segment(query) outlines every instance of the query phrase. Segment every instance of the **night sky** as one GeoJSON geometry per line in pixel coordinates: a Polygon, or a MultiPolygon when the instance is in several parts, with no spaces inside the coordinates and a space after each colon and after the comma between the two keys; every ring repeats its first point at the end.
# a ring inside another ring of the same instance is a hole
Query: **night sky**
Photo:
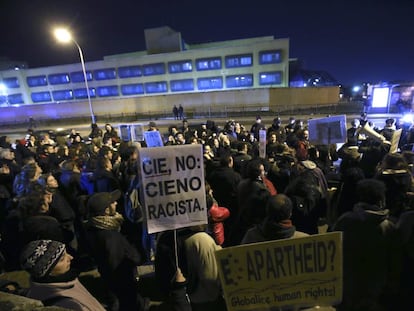
{"type": "Polygon", "coordinates": [[[181,33],[186,43],[191,44],[271,35],[277,38],[290,38],[290,57],[302,60],[306,69],[328,71],[341,83],[347,85],[364,82],[399,81],[414,81],[414,1],[410,0],[304,0],[300,1],[288,0],[204,0],[99,0],[0,0],[0,23],[2,32],[0,48],[0,56],[19,61],[27,61],[30,68],[79,62],[79,57],[76,48],[57,44],[52,36],[51,29],[57,25],[66,25],[70,27],[83,50],[86,61],[100,60],[106,55],[145,50],[144,28],[168,26],[181,33]]]}

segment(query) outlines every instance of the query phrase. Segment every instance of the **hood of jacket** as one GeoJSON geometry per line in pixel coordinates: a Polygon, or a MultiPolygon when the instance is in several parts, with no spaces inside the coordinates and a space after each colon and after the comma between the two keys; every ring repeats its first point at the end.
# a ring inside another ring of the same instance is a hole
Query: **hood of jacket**
{"type": "Polygon", "coordinates": [[[375,224],[379,224],[383,221],[387,219],[389,215],[389,210],[387,209],[382,209],[379,207],[375,205],[368,204],[366,203],[360,202],[354,205],[353,211],[361,218],[365,220],[369,223],[375,224]]]}
{"type": "Polygon", "coordinates": [[[281,222],[276,222],[266,217],[264,221],[256,226],[257,228],[266,239],[271,240],[276,240],[290,238],[293,236],[296,230],[295,226],[293,226],[290,220],[288,220],[281,222]]]}

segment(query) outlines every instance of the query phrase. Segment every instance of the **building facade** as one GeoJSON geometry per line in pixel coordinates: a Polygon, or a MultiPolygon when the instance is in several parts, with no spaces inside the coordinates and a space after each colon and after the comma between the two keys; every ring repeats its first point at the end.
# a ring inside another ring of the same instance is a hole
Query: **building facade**
{"type": "MultiPolygon", "coordinates": [[[[146,51],[108,56],[98,61],[86,62],[86,73],[89,89],[89,94],[95,106],[110,99],[118,100],[136,97],[232,90],[277,87],[289,87],[289,39],[276,39],[272,36],[261,37],[195,45],[182,44],[180,49],[163,53],[162,49],[153,54],[146,51]]],[[[0,106],[18,106],[85,101],[87,96],[82,68],[80,63],[38,68],[0,71],[0,81],[4,86],[0,95],[0,106]]],[[[152,41],[150,36],[147,43],[152,41]]]]}

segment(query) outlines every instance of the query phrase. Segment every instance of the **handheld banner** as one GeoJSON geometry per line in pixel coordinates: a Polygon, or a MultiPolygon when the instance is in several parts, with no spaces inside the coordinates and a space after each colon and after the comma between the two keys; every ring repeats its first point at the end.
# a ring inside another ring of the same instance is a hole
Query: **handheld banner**
{"type": "Polygon", "coordinates": [[[318,306],[326,306],[338,303],[342,300],[342,232],[334,232],[325,234],[313,235],[308,237],[249,244],[222,249],[216,252],[216,256],[228,311],[259,310],[270,310],[290,306],[299,307],[318,306]]]}
{"type": "Polygon", "coordinates": [[[149,233],[153,233],[185,227],[203,224],[207,224],[207,212],[205,191],[203,158],[201,145],[183,145],[179,146],[175,146],[148,148],[143,148],[139,149],[140,168],[142,191],[144,198],[144,209],[149,233]]]}
{"type": "Polygon", "coordinates": [[[326,145],[340,143],[345,143],[347,139],[346,116],[344,115],[338,115],[340,116],[335,116],[323,118],[313,119],[308,120],[309,136],[309,141],[315,145],[320,144],[324,144],[326,145]]]}

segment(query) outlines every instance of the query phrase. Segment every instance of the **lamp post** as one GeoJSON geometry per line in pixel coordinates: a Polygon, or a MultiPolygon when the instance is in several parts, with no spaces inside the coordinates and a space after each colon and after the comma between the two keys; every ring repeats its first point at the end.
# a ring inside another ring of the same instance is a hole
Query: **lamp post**
{"type": "Polygon", "coordinates": [[[91,99],[89,91],[88,83],[85,65],[83,54],[83,52],[80,46],[77,42],[72,36],[70,32],[66,29],[62,28],[57,28],[59,29],[55,29],[54,33],[55,37],[58,41],[63,43],[67,43],[71,41],[75,44],[78,49],[80,60],[82,67],[87,96],[90,111],[92,123],[96,123],[95,116],[93,110],[91,99]]]}

